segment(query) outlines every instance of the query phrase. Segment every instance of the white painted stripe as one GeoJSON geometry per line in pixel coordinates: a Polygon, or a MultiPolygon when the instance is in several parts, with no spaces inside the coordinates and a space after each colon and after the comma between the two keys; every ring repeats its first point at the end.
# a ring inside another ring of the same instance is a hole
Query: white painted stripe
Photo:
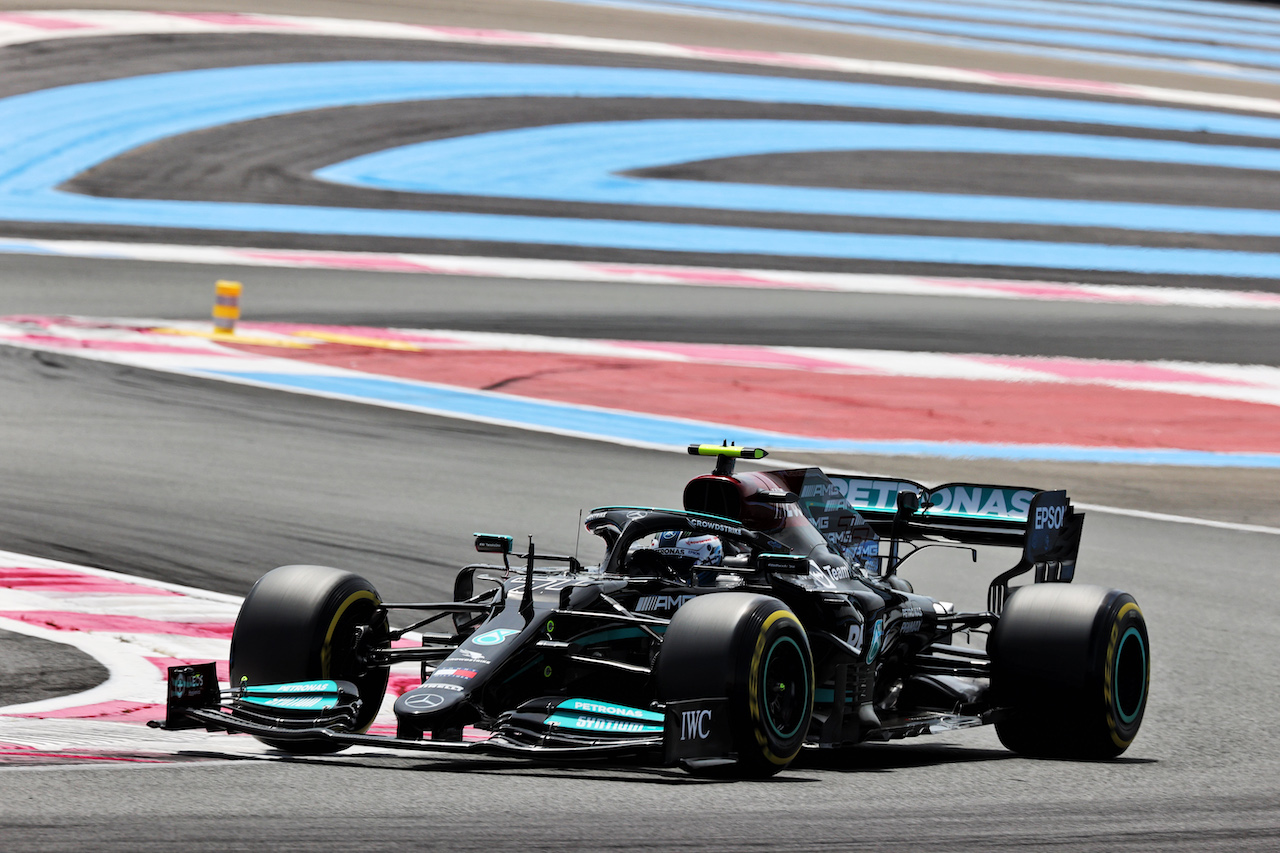
{"type": "Polygon", "coordinates": [[[992,279],[809,272],[777,270],[566,261],[520,258],[297,250],[39,239],[0,238],[0,253],[211,265],[310,269],[355,270],[366,272],[501,278],[514,280],[821,291],[899,296],[921,296],[1099,303],[1160,307],[1190,307],[1220,309],[1280,310],[1280,294],[1267,292],[992,279]]]}
{"type": "Polygon", "coordinates": [[[253,14],[194,14],[118,11],[45,11],[0,14],[0,46],[57,39],[152,33],[193,33],[262,32],[443,42],[588,51],[854,73],[1056,92],[1068,92],[1265,113],[1280,113],[1280,100],[1276,99],[1098,81],[806,54],[747,50],[558,34],[419,25],[358,20],[253,14]]]}
{"type": "Polygon", "coordinates": [[[1074,503],[1078,508],[1091,511],[1163,522],[1192,525],[1233,531],[1271,535],[1280,535],[1280,528],[1190,517],[1170,514],[1084,503],[1074,503]]]}

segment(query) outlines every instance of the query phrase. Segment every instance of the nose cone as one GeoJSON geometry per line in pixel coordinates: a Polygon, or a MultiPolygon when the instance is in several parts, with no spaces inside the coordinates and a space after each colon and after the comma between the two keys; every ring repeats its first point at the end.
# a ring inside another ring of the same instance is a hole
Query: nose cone
{"type": "Polygon", "coordinates": [[[397,698],[394,704],[394,711],[398,724],[398,737],[418,738],[423,732],[449,728],[456,728],[475,721],[478,717],[464,690],[456,685],[429,682],[422,686],[406,693],[397,698]]]}

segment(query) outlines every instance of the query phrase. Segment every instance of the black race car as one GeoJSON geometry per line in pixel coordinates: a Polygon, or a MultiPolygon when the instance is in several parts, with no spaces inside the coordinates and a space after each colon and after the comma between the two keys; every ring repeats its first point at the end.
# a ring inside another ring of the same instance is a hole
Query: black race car
{"type": "Polygon", "coordinates": [[[1004,745],[1025,755],[1109,758],[1126,750],[1140,727],[1148,695],[1149,640],[1142,612],[1129,594],[1101,587],[1071,585],[1083,522],[1064,492],[963,483],[929,489],[907,480],[834,476],[815,468],[735,473],[735,459],[765,457],[761,449],[694,444],[689,453],[716,457],[715,470],[686,484],[682,509],[617,506],[593,510],[583,524],[605,544],[600,565],[584,565],[574,556],[536,553],[532,538],[521,554],[507,535],[475,534],[476,549],[502,562],[462,567],[451,602],[386,603],[366,579],[334,568],[295,565],[274,569],[255,584],[242,605],[231,640],[230,688],[220,688],[211,663],[170,669],[165,727],[245,732],[290,753],[332,752],[356,744],[568,758],[637,754],[694,771],[766,776],[786,767],[805,748],[832,749],[993,723],[1004,745]],[[918,549],[944,543],[1017,547],[1021,559],[989,584],[987,610],[969,613],[914,591],[898,570],[918,549]],[[422,684],[395,699],[396,735],[366,734],[384,699],[391,664],[420,661],[422,684]],[[1012,588],[1008,582],[1026,573],[1035,582],[1012,588]],[[957,634],[986,643],[956,643],[957,634]]]}

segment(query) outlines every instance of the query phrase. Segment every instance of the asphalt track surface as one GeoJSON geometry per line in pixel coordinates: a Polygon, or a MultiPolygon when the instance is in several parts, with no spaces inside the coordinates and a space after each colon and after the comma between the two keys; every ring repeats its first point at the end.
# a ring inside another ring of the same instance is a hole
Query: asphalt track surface
{"type": "MultiPolygon", "coordinates": [[[[807,762],[765,783],[702,781],[665,769],[402,756],[259,761],[219,760],[218,743],[178,764],[0,768],[0,824],[9,850],[116,849],[585,849],[792,850],[909,846],[919,849],[1273,849],[1280,847],[1278,630],[1273,615],[1275,536],[1091,513],[1077,579],[1131,590],[1148,614],[1153,649],[1152,698],[1141,735],[1115,763],[1029,761],[1012,756],[985,730],[863,750],[838,761],[807,762]]],[[[0,548],[238,594],[274,564],[314,561],[366,572],[386,598],[445,595],[455,567],[471,559],[469,532],[482,526],[535,534],[544,548],[573,549],[578,508],[617,501],[669,505],[701,463],[684,457],[200,381],[57,356],[0,349],[0,548]]],[[[255,319],[458,328],[609,337],[858,346],[953,351],[1280,364],[1275,313],[877,297],[663,288],[442,278],[254,269],[250,301],[255,319]]],[[[260,10],[643,37],[1031,70],[1027,59],[946,49],[929,52],[885,41],[532,2],[417,5],[253,4],[260,10]]],[[[229,272],[208,267],[10,256],[0,262],[0,312],[192,318],[207,316],[208,282],[229,272]]],[[[1276,526],[1275,473],[1047,465],[1025,472],[1069,486],[1076,500],[1276,526]]],[[[5,703],[26,700],[34,673],[53,692],[93,683],[102,673],[74,654],[0,636],[5,703]]],[[[53,86],[55,74],[102,74],[116,62],[144,72],[150,53],[127,41],[85,40],[76,64],[32,48],[32,78],[5,73],[5,86],[53,86]]],[[[922,591],[975,608],[996,565],[933,561],[909,575],[922,591]]],[[[994,465],[846,457],[823,462],[937,481],[967,477],[1007,480],[1018,471],[994,465]]],[[[124,158],[82,180],[147,192],[146,165],[124,158]]],[[[260,56],[261,38],[210,40],[216,49],[260,56]]],[[[263,192],[243,170],[248,159],[231,157],[237,191],[263,192]]],[[[156,62],[221,63],[184,47],[156,62]]],[[[1261,94],[1267,87],[1205,79],[1198,86],[1261,94]]],[[[1123,79],[1168,84],[1177,76],[1132,70],[1123,79]]],[[[1082,75],[1081,66],[1045,61],[1037,71],[1082,75]]],[[[799,173],[836,167],[837,163],[792,162],[799,173]]],[[[1173,198],[1180,189],[1152,187],[1152,197],[1173,198]]],[[[265,152],[279,125],[251,147],[265,152]]],[[[158,146],[169,166],[185,159],[158,146]]],[[[304,153],[282,146],[279,163],[304,153]]],[[[288,191],[309,191],[291,176],[288,191]]]]}

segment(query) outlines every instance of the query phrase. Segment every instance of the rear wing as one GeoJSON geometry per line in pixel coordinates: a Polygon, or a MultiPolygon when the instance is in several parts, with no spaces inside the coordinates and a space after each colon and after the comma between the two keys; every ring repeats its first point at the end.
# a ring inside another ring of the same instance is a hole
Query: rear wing
{"type": "Polygon", "coordinates": [[[968,545],[992,545],[1020,548],[1022,554],[1018,564],[992,581],[988,596],[989,610],[999,613],[1008,595],[1008,580],[1034,569],[1036,582],[1070,582],[1073,577],[1085,514],[1075,511],[1065,491],[1045,491],[1028,488],[952,482],[932,489],[910,480],[827,475],[831,482],[878,535],[895,543],[888,571],[896,571],[896,542],[946,539],[968,545]]]}

